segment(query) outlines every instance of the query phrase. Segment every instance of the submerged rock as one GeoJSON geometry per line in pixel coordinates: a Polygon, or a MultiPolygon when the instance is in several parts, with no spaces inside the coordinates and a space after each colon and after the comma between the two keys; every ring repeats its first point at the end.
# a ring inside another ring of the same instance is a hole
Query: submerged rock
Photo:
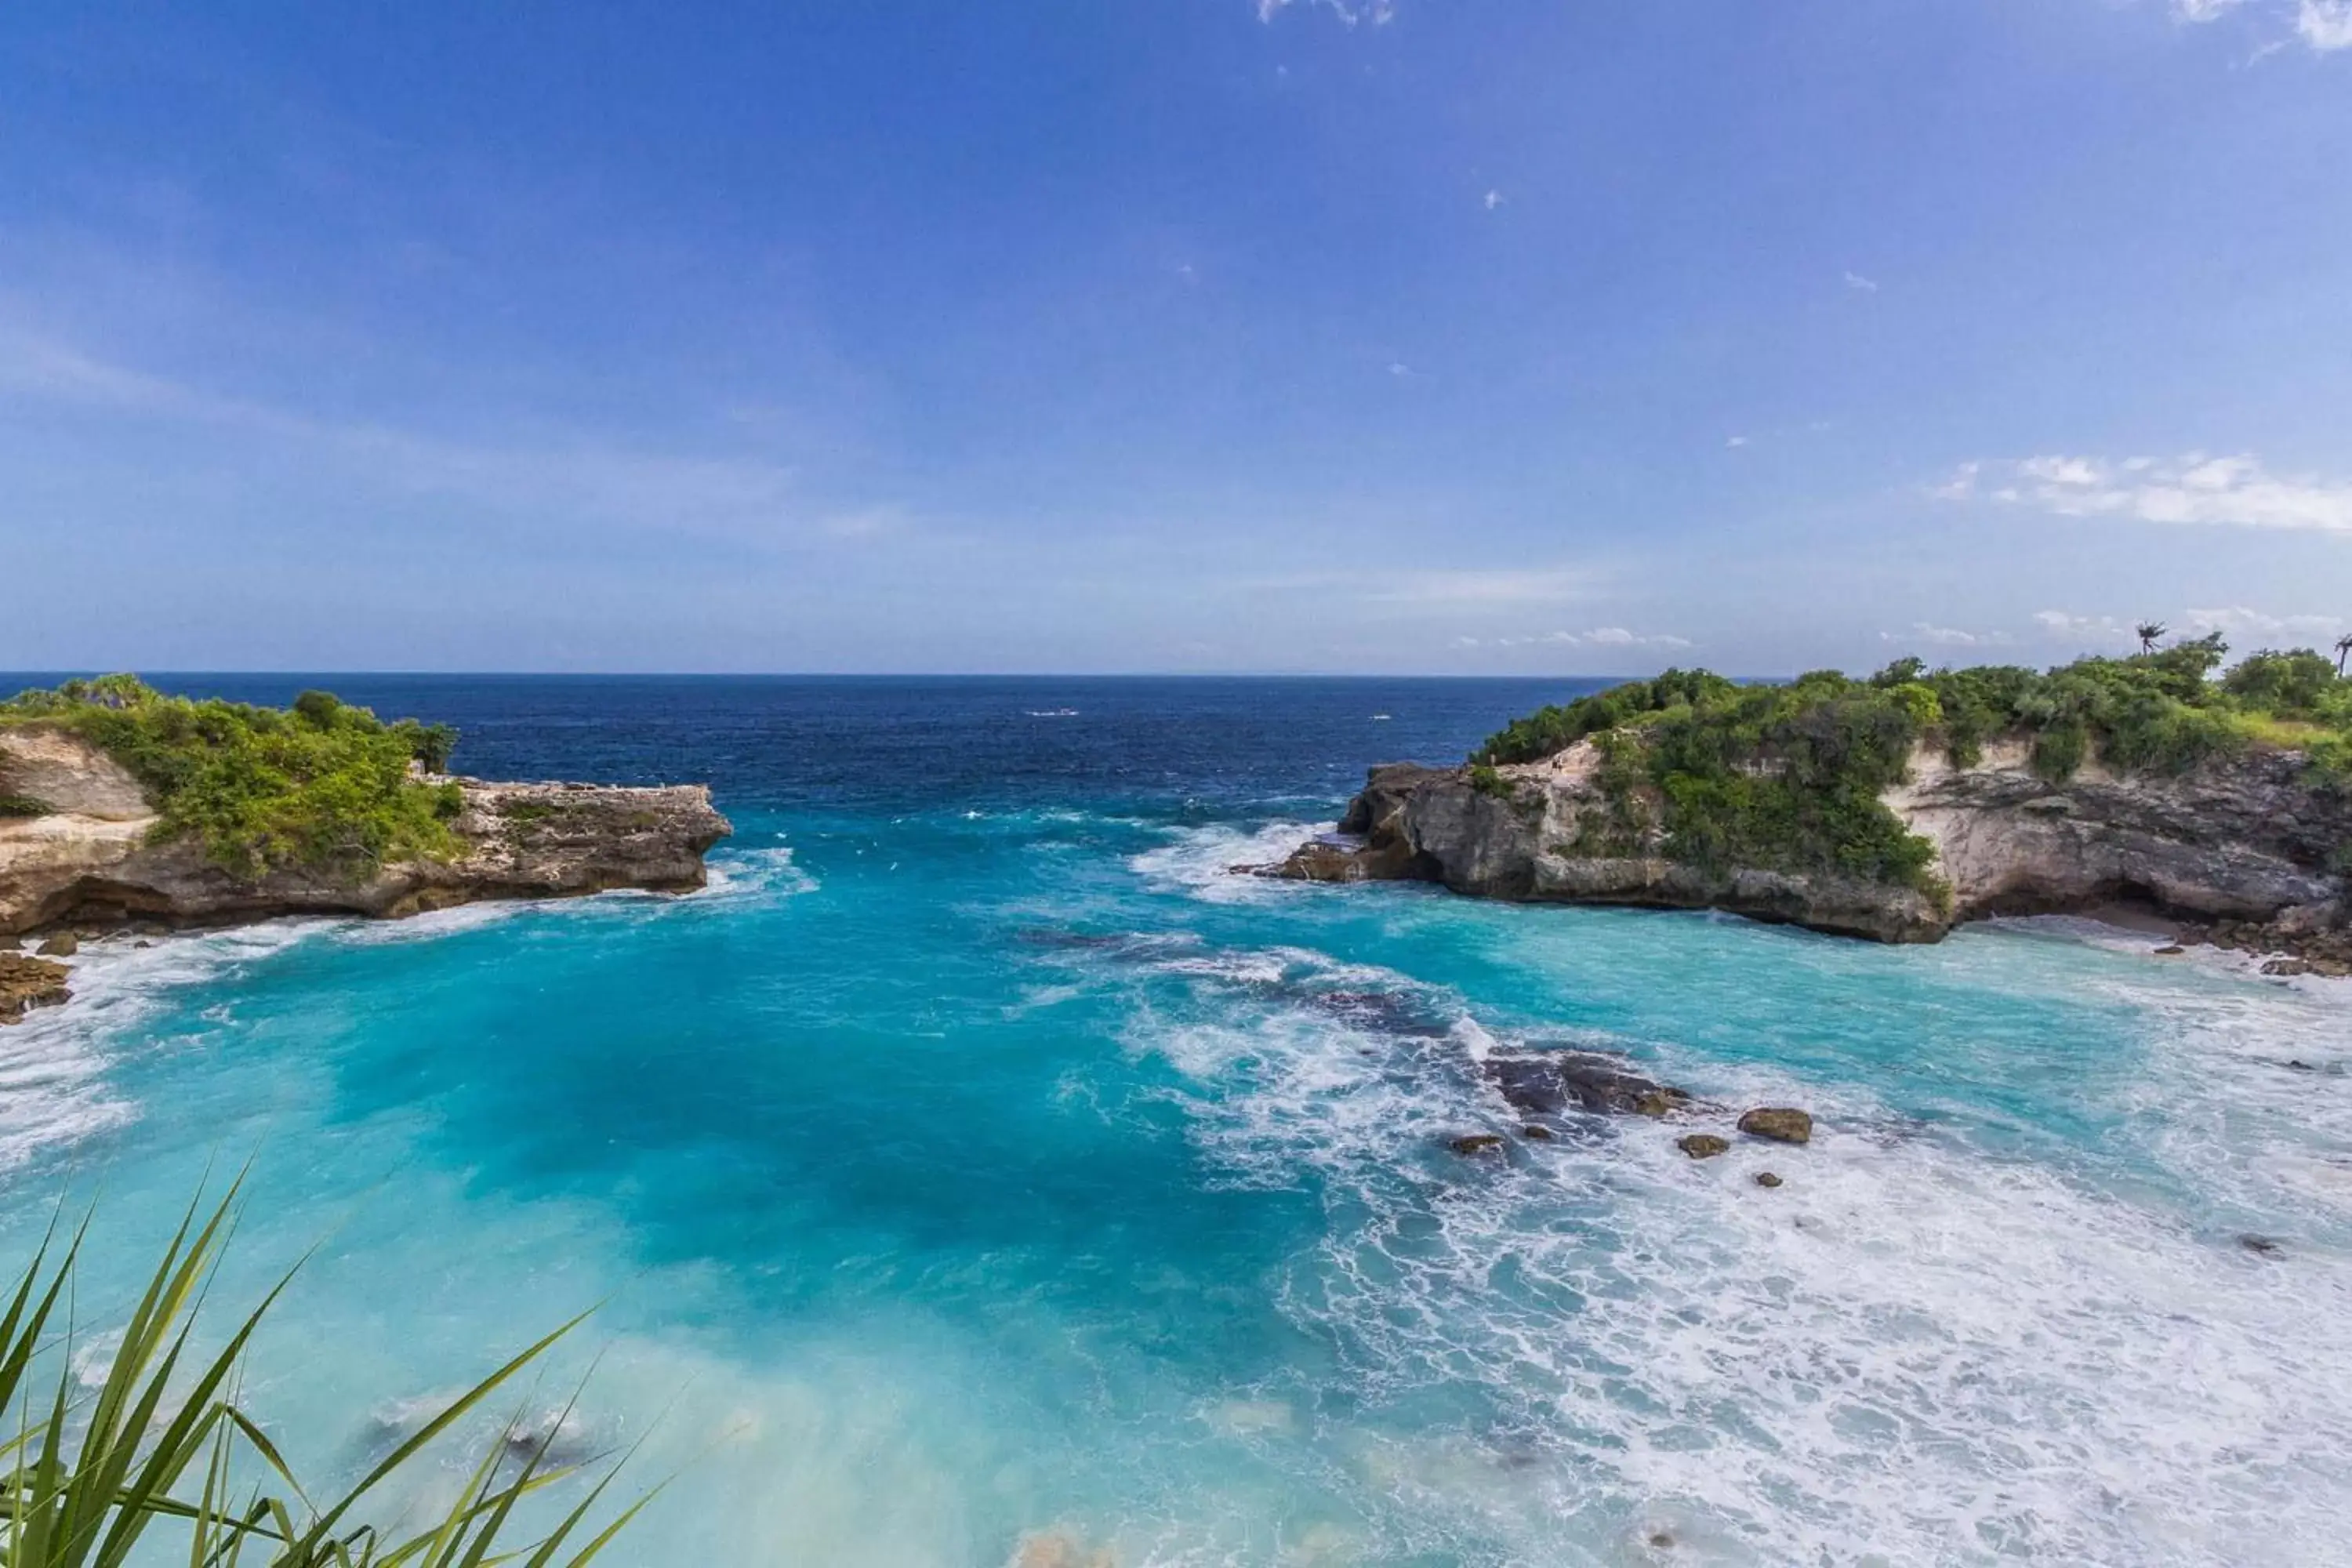
{"type": "Polygon", "coordinates": [[[1757,1173],[1754,1179],[1757,1185],[1767,1188],[1778,1188],[1783,1184],[1783,1180],[1776,1173],[1769,1171],[1757,1173]]]}
{"type": "Polygon", "coordinates": [[[1116,1568],[1116,1556],[1109,1547],[1094,1547],[1072,1532],[1058,1530],[1024,1535],[1017,1545],[1009,1568],[1116,1568]]]}
{"type": "Polygon", "coordinates": [[[1523,1137],[1530,1141],[1549,1142],[1556,1136],[1550,1129],[1538,1123],[1532,1123],[1523,1127],[1520,1131],[1523,1137]]]}
{"type": "Polygon", "coordinates": [[[1738,1130],[1750,1136],[1792,1144],[1809,1143],[1812,1131],[1812,1119],[1809,1112],[1797,1108],[1767,1108],[1752,1109],[1739,1117],[1738,1130]]]}
{"type": "Polygon", "coordinates": [[[2152,949],[2154,956],[2176,956],[2184,954],[2187,949],[2179,942],[2152,949]]]}
{"type": "Polygon", "coordinates": [[[1717,1156],[1728,1152],[1730,1145],[1728,1141],[1717,1135],[1696,1133],[1684,1136],[1677,1141],[1677,1147],[1693,1160],[1703,1160],[1717,1156]]]}
{"type": "Polygon", "coordinates": [[[2240,1245],[2248,1251],[2263,1258],[2276,1258],[2284,1255],[2283,1244],[2273,1238],[2247,1233],[2239,1237],[2240,1245]]]}
{"type": "Polygon", "coordinates": [[[1483,1133],[1457,1137],[1450,1141],[1449,1147],[1457,1154],[1468,1157],[1499,1152],[1505,1147],[1506,1140],[1499,1134],[1483,1133]]]}
{"type": "Polygon", "coordinates": [[[11,952],[0,953],[0,1023],[16,1022],[31,1008],[61,1004],[68,998],[68,982],[70,973],[67,966],[11,952]]]}

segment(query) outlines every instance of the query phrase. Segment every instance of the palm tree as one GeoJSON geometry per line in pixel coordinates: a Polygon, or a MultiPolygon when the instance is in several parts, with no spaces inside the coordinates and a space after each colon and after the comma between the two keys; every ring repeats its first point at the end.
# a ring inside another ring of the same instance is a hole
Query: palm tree
{"type": "Polygon", "coordinates": [[[2352,655],[2352,633],[2347,633],[2337,639],[2334,646],[2337,658],[2337,671],[2339,678],[2343,677],[2347,655],[2352,655]]]}
{"type": "Polygon", "coordinates": [[[2158,640],[2166,635],[2168,628],[2163,623],[2151,621],[2139,623],[2134,630],[2140,642],[2141,654],[2152,654],[2158,640]]]}

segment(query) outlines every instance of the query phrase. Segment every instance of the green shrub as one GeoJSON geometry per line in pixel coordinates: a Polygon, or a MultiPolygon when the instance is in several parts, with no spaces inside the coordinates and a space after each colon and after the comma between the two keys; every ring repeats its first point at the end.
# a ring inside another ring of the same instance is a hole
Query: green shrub
{"type": "Polygon", "coordinates": [[[2175,773],[2256,744],[2302,750],[2316,780],[2352,790],[2352,681],[2337,678],[2332,662],[2311,650],[2256,654],[2217,681],[2212,676],[2228,650],[2213,635],[2128,658],[2086,658],[2046,672],[2005,665],[1929,671],[1917,658],[1899,658],[1863,682],[1831,670],[1811,671],[1787,684],[1740,686],[1706,671],[1670,670],[1653,680],[1630,682],[1514,721],[1473,753],[1474,769],[1543,759],[1591,737],[1604,754],[1597,783],[1607,805],[1579,826],[1579,853],[1663,852],[1684,863],[1847,874],[1942,896],[1928,842],[1907,832],[1879,797],[1903,778],[1915,745],[1939,744],[1956,765],[1973,766],[1994,740],[2024,742],[2036,773],[2062,784],[2094,757],[2119,772],[2175,773]]]}
{"type": "Polygon", "coordinates": [[[47,803],[27,795],[12,794],[0,794],[0,818],[30,818],[50,815],[50,808],[47,803]]]}
{"type": "Polygon", "coordinates": [[[336,1501],[313,1501],[239,1397],[245,1352],[284,1283],[238,1323],[216,1354],[198,1354],[194,1324],[234,1217],[235,1191],[209,1215],[191,1209],[88,1386],[75,1356],[59,1351],[76,1333],[74,1282],[82,1234],[43,1243],[0,1310],[0,1407],[15,1413],[15,1431],[0,1458],[0,1563],[10,1568],[121,1568],[131,1563],[182,1561],[200,1568],[448,1568],[526,1560],[537,1568],[584,1568],[644,1504],[634,1504],[589,1539],[573,1542],[612,1478],[608,1472],[538,1542],[516,1541],[515,1506],[572,1473],[545,1467],[542,1446],[525,1444],[519,1464],[506,1461],[519,1432],[510,1421],[450,1500],[402,1534],[368,1521],[389,1485],[442,1463],[441,1447],[456,1425],[529,1369],[572,1324],[545,1338],[440,1410],[336,1501]]]}
{"type": "Polygon", "coordinates": [[[246,878],[293,866],[358,879],[389,859],[447,857],[458,847],[447,825],[461,802],[453,786],[426,784],[410,777],[410,763],[436,745],[444,759],[455,734],[445,726],[384,725],[371,712],[315,690],[302,693],[290,711],[161,695],[126,675],[23,693],[0,705],[0,724],[38,722],[73,730],[110,754],[144,785],[158,811],[157,838],[194,837],[212,861],[246,878]]]}

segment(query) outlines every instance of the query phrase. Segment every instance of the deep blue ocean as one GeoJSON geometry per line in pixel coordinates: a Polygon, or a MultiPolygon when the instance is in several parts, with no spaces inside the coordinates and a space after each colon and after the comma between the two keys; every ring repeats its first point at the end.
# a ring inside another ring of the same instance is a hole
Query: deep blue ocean
{"type": "Polygon", "coordinates": [[[2327,1563],[2352,1560],[2352,1095],[2344,983],[2264,980],[2214,954],[2157,960],[2153,938],[2074,921],[1999,922],[1929,948],[1888,949],[1703,915],[1487,906],[1419,886],[1305,887],[1233,876],[1328,825],[1371,763],[1457,758],[1492,729],[1579,683],[1462,680],[827,679],[161,677],[163,686],[276,703],[315,683],[380,711],[457,724],[459,770],[488,777],[709,783],[735,826],[701,894],[467,909],[402,922],[301,921],[86,949],[74,1005],[0,1032],[0,1225],[20,1255],[65,1194],[99,1205],[85,1310],[100,1323],[204,1177],[254,1161],[247,1214],[216,1295],[238,1304],[316,1246],[261,1342],[246,1399],[316,1469],[352,1474],[421,1410],[580,1309],[599,1306],[532,1398],[551,1412],[586,1378],[562,1450],[642,1445],[630,1474],[677,1479],[613,1561],[859,1568],[1136,1568],[1205,1564],[1536,1568],[1590,1563],[2327,1563]],[[1721,1104],[1796,1103],[1821,1119],[1814,1144],[1687,1160],[1673,1127],[1635,1119],[1469,1161],[1448,1140],[1517,1125],[1477,1069],[1498,1048],[1603,1049],[1721,1104]]]}

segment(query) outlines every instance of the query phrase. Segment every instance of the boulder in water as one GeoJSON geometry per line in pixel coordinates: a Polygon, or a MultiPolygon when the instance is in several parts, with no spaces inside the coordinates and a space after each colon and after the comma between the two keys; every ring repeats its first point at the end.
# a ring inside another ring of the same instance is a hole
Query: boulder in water
{"type": "Polygon", "coordinates": [[[1548,1142],[1553,1140],[1555,1135],[1550,1129],[1540,1124],[1532,1123],[1525,1126],[1521,1129],[1522,1137],[1531,1141],[1548,1142]]]}
{"type": "Polygon", "coordinates": [[[1799,1109],[1766,1107],[1749,1110],[1739,1118],[1738,1127],[1741,1132],[1767,1140],[1794,1144],[1809,1143],[1812,1131],[1812,1119],[1809,1112],[1799,1109]]]}
{"type": "Polygon", "coordinates": [[[1695,1133],[1679,1138],[1677,1147],[1693,1160],[1704,1160],[1727,1152],[1730,1147],[1727,1140],[1713,1134],[1695,1133]]]}
{"type": "Polygon", "coordinates": [[[71,972],[64,965],[14,952],[0,952],[0,1024],[18,1021],[30,1008],[60,1004],[68,999],[68,980],[71,972]]]}
{"type": "Polygon", "coordinates": [[[1776,1173],[1769,1171],[1759,1172],[1754,1179],[1759,1187],[1776,1188],[1783,1184],[1783,1179],[1776,1173]]]}
{"type": "Polygon", "coordinates": [[[1449,1146],[1456,1154],[1471,1157],[1500,1152],[1505,1146],[1505,1140],[1500,1134],[1482,1133],[1457,1137],[1450,1141],[1449,1146]]]}
{"type": "Polygon", "coordinates": [[[79,952],[79,938],[73,931],[59,931],[45,939],[35,951],[42,956],[73,956],[79,952]]]}
{"type": "Polygon", "coordinates": [[[1629,1071],[1613,1058],[1588,1052],[1545,1052],[1488,1058],[1483,1068],[1507,1102],[1522,1111],[1538,1115],[1554,1115],[1572,1108],[1592,1114],[1639,1114],[1660,1118],[1687,1106],[1692,1099],[1685,1090],[1658,1083],[1629,1071]]]}

